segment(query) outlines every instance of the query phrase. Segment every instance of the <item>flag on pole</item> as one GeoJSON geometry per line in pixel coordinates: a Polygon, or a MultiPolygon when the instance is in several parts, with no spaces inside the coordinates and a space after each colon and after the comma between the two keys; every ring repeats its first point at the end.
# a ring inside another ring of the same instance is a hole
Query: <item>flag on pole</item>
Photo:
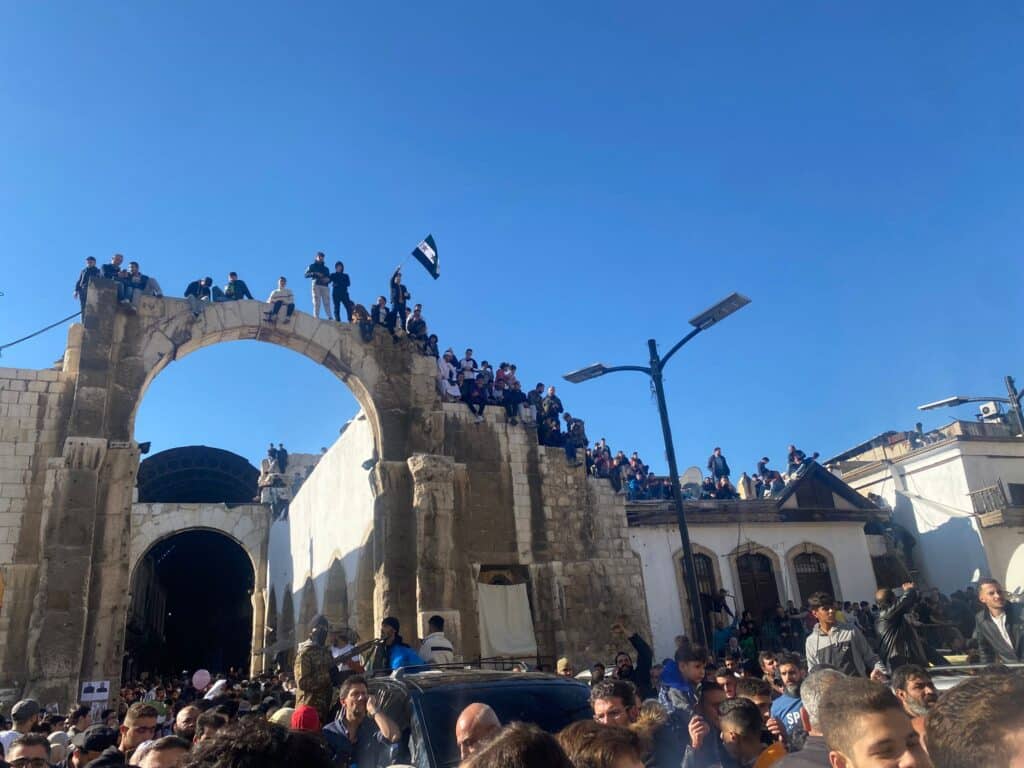
{"type": "Polygon", "coordinates": [[[429,234],[416,248],[411,254],[422,264],[435,280],[439,277],[439,261],[436,246],[433,237],[429,234]]]}

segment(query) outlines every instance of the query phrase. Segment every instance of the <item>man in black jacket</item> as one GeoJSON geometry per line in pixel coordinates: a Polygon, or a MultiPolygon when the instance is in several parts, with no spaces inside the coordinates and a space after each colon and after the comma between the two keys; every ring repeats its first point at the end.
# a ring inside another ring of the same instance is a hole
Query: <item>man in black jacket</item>
{"type": "Polygon", "coordinates": [[[402,283],[401,268],[399,267],[393,274],[390,280],[390,293],[393,315],[398,326],[404,330],[408,312],[407,307],[407,302],[412,297],[406,286],[402,283]]]}
{"type": "Polygon", "coordinates": [[[243,280],[239,279],[237,273],[232,271],[228,275],[228,282],[224,288],[224,293],[225,299],[233,301],[245,299],[253,300],[253,297],[246,284],[243,280]]]}
{"type": "Polygon", "coordinates": [[[90,256],[86,258],[86,265],[80,273],[79,277],[75,285],[74,296],[79,299],[83,315],[86,304],[88,286],[91,280],[101,276],[101,271],[96,265],[96,261],[95,257],[90,256]]]}
{"type": "Polygon", "coordinates": [[[329,293],[330,275],[325,263],[325,253],[317,252],[314,260],[305,271],[304,276],[311,279],[312,287],[313,316],[319,320],[319,312],[322,304],[327,319],[332,320],[329,293]]]}
{"type": "Polygon", "coordinates": [[[615,669],[612,676],[618,680],[625,680],[633,683],[642,700],[657,695],[650,680],[653,657],[653,651],[647,642],[637,633],[626,626],[624,616],[612,626],[613,634],[627,639],[637,652],[637,658],[635,667],[629,654],[620,650],[615,657],[615,669]]]}
{"type": "Polygon", "coordinates": [[[876,591],[876,601],[880,609],[876,624],[876,630],[880,640],[879,654],[891,672],[904,665],[927,666],[928,659],[915,628],[909,621],[909,614],[919,600],[919,595],[912,581],[902,584],[903,592],[897,599],[892,589],[886,588],[876,591]]]}
{"type": "Polygon", "coordinates": [[[212,278],[202,278],[189,283],[183,295],[188,299],[193,314],[196,318],[201,314],[204,308],[204,302],[210,302],[212,298],[211,288],[212,278]]]}
{"type": "Polygon", "coordinates": [[[991,578],[985,578],[978,583],[978,599],[985,608],[977,614],[975,631],[973,636],[977,643],[979,654],[979,664],[1003,663],[1013,663],[1024,661],[1024,618],[1021,605],[1008,603],[999,581],[991,578]]]}
{"type": "Polygon", "coordinates": [[[345,271],[343,262],[337,261],[334,266],[336,270],[329,276],[333,305],[334,319],[340,323],[340,310],[343,305],[347,314],[348,322],[352,322],[352,315],[353,303],[349,297],[350,277],[345,271]]]}

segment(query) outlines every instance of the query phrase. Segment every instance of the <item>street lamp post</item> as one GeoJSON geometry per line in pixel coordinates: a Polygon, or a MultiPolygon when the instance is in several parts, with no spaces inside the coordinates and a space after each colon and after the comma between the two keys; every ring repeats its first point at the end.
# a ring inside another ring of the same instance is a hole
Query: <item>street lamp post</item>
{"type": "Polygon", "coordinates": [[[700,596],[691,542],[685,515],[673,441],[663,385],[663,370],[670,358],[682,347],[700,333],[750,303],[750,299],[738,293],[734,293],[689,321],[693,329],[671,349],[664,357],[660,357],[655,339],[648,339],[650,361],[649,366],[617,366],[609,367],[599,363],[565,374],[563,378],[572,383],[579,383],[618,371],[635,371],[647,374],[652,380],[657,401],[664,441],[677,524],[682,546],[684,571],[694,635],[697,642],[707,648],[708,644],[700,602],[700,596]]]}
{"type": "Polygon", "coordinates": [[[987,402],[991,401],[1009,405],[1016,415],[1018,423],[1018,430],[1024,433],[1024,409],[1021,402],[1024,395],[1024,390],[1018,392],[1013,376],[1006,375],[1004,379],[1008,395],[1007,397],[985,396],[966,396],[960,395],[948,397],[940,400],[918,406],[918,409],[923,411],[932,410],[943,407],[953,407],[972,402],[987,402]]]}

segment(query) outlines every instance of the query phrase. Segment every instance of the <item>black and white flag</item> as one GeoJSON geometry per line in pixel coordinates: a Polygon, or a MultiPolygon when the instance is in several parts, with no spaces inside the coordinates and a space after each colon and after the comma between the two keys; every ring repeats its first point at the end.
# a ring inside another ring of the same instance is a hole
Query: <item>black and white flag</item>
{"type": "Polygon", "coordinates": [[[416,248],[411,254],[422,264],[435,280],[439,277],[439,261],[436,246],[433,237],[429,234],[416,248]]]}

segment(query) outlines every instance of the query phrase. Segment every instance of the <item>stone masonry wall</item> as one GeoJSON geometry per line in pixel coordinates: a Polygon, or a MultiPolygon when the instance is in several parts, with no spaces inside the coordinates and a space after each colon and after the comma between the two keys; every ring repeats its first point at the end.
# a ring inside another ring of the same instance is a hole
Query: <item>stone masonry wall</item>
{"type": "MultiPolygon", "coordinates": [[[[535,428],[506,424],[503,409],[487,407],[483,423],[476,423],[463,404],[445,404],[445,452],[455,460],[453,543],[447,562],[454,585],[446,594],[455,594],[462,610],[461,631],[467,657],[479,649],[475,575],[480,565],[516,565],[528,567],[532,611],[540,656],[554,657],[569,654],[580,663],[611,658],[621,641],[612,637],[609,629],[620,615],[649,638],[649,627],[640,561],[631,548],[623,498],[615,495],[607,481],[588,478],[582,465],[570,466],[562,449],[538,446],[535,428]]],[[[421,613],[451,606],[419,605],[421,613]]],[[[425,579],[424,562],[420,563],[419,579],[425,579]]]]}
{"type": "Polygon", "coordinates": [[[52,458],[60,456],[75,378],[73,374],[51,369],[39,370],[0,368],[0,573],[4,587],[0,605],[0,687],[13,687],[24,682],[27,676],[26,641],[32,602],[37,590],[43,499],[47,492],[47,465],[52,458]]]}

